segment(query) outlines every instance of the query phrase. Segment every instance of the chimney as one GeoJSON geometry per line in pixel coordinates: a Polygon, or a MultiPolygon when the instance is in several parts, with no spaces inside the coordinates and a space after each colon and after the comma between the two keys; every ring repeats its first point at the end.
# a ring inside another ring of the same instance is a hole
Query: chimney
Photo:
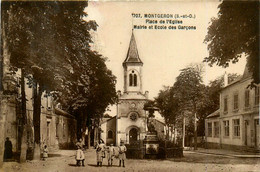
{"type": "Polygon", "coordinates": [[[228,75],[226,71],[224,74],[224,86],[225,88],[228,84],[228,75]]]}
{"type": "Polygon", "coordinates": [[[117,96],[120,97],[121,95],[121,91],[119,89],[117,92],[117,96]]]}

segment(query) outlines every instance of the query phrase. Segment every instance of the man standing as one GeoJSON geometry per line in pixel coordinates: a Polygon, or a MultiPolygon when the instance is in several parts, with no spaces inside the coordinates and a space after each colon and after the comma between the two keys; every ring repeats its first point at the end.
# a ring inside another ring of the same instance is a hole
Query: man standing
{"type": "Polygon", "coordinates": [[[121,141],[120,143],[119,150],[119,165],[121,168],[121,163],[123,163],[123,167],[125,167],[125,162],[124,164],[126,157],[126,153],[127,149],[125,145],[124,146],[124,142],[121,141]]]}
{"type": "Polygon", "coordinates": [[[9,139],[9,137],[7,137],[5,143],[4,158],[4,160],[11,159],[12,159],[13,155],[12,148],[12,143],[9,139]]]}

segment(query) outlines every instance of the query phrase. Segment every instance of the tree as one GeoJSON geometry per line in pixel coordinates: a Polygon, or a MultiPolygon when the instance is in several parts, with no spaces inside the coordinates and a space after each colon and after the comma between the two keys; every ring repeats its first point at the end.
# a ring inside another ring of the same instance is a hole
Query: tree
{"type": "MultiPolygon", "coordinates": [[[[80,1],[82,2],[6,2],[2,3],[3,25],[2,30],[4,30],[6,36],[4,38],[7,42],[9,50],[11,54],[11,65],[17,68],[22,68],[29,81],[29,83],[34,89],[33,105],[35,150],[34,152],[39,152],[40,134],[41,95],[45,91],[49,92],[57,90],[62,82],[61,79],[64,74],[70,73],[73,66],[75,72],[77,67],[81,66],[81,62],[88,63],[84,61],[90,52],[90,48],[91,38],[89,32],[92,28],[95,30],[97,26],[95,22],[91,21],[87,22],[82,18],[85,16],[84,10],[87,5],[87,2],[80,1]]],[[[39,158],[39,155],[35,158],[39,158]]]]}
{"type": "Polygon", "coordinates": [[[219,8],[218,17],[216,18],[212,18],[211,25],[209,26],[207,35],[205,38],[204,42],[208,44],[209,56],[203,60],[207,62],[211,65],[215,63],[220,66],[228,67],[229,62],[236,63],[241,57],[244,52],[247,57],[247,63],[249,70],[252,74],[254,83],[259,83],[259,15],[260,5],[259,1],[229,1],[225,0],[217,7],[219,8]]]}
{"type": "Polygon", "coordinates": [[[87,127],[89,132],[91,132],[93,126],[99,127],[99,122],[103,115],[108,105],[114,103],[116,99],[116,95],[115,86],[116,77],[112,74],[111,70],[107,69],[105,62],[107,60],[95,52],[88,52],[88,56],[82,59],[84,59],[81,63],[73,64],[70,72],[65,71],[66,75],[63,75],[61,79],[62,83],[60,88],[56,95],[56,100],[63,103],[62,104],[66,109],[66,110],[75,115],[77,120],[77,137],[82,139],[87,127]],[[79,66],[76,64],[81,64],[79,66]]]}
{"type": "MultiPolygon", "coordinates": [[[[165,85],[162,91],[161,89],[158,95],[155,99],[156,105],[159,109],[160,114],[164,117],[165,121],[167,127],[171,126],[171,132],[172,134],[174,130],[175,131],[177,123],[178,117],[180,116],[178,100],[177,100],[172,88],[173,87],[167,87],[165,85]]],[[[166,133],[167,137],[169,138],[169,132],[166,133]]],[[[173,139],[175,142],[175,138],[173,139]]],[[[173,135],[175,136],[175,134],[173,135]]]]}
{"type": "MultiPolygon", "coordinates": [[[[208,115],[214,112],[219,109],[220,103],[220,97],[219,97],[221,89],[224,87],[224,75],[220,76],[215,79],[216,80],[210,81],[209,85],[206,86],[204,91],[205,93],[205,98],[201,100],[201,105],[198,110],[198,119],[199,117],[198,124],[198,135],[200,136],[204,136],[205,134],[205,120],[208,115]]],[[[239,76],[240,75],[233,73],[235,74],[228,74],[228,83],[230,83],[237,79],[239,76]]]]}
{"type": "Polygon", "coordinates": [[[173,90],[177,99],[179,103],[180,112],[189,111],[195,116],[190,116],[190,119],[194,119],[195,123],[194,130],[194,147],[196,150],[197,146],[197,131],[196,122],[197,118],[198,110],[202,105],[202,99],[205,99],[205,86],[202,82],[202,78],[203,68],[201,64],[193,64],[181,70],[181,72],[177,78],[176,77],[176,81],[173,86],[173,90]]]}

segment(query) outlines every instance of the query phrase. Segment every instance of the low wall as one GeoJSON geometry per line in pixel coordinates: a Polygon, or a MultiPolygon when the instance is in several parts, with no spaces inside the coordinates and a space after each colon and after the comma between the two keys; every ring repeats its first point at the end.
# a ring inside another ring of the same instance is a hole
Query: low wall
{"type": "Polygon", "coordinates": [[[166,158],[176,158],[174,157],[180,158],[178,157],[183,157],[183,148],[179,147],[174,147],[176,148],[166,148],[166,158]]]}
{"type": "Polygon", "coordinates": [[[238,152],[243,151],[252,152],[256,153],[260,151],[257,148],[244,146],[234,145],[226,144],[222,144],[210,142],[207,142],[205,145],[207,146],[204,148],[209,149],[225,149],[227,150],[240,151],[238,152]]]}
{"type": "Polygon", "coordinates": [[[169,142],[165,143],[164,141],[160,141],[158,150],[158,154],[145,154],[145,146],[141,141],[140,144],[130,145],[126,145],[127,149],[126,156],[128,159],[162,159],[179,157],[183,157],[183,148],[181,147],[176,146],[173,144],[169,142]]]}
{"type": "Polygon", "coordinates": [[[221,147],[222,146],[218,143],[211,142],[207,142],[205,145],[205,148],[208,149],[220,149],[221,147]]]}
{"type": "Polygon", "coordinates": [[[126,157],[129,159],[144,159],[144,153],[145,149],[143,148],[127,148],[126,157]]]}

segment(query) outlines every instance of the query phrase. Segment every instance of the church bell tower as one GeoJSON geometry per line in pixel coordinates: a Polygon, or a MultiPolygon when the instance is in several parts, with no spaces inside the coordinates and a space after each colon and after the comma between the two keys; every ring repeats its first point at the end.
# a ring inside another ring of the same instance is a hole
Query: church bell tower
{"type": "Polygon", "coordinates": [[[142,93],[142,69],[143,63],[139,57],[139,56],[135,39],[133,32],[132,33],[132,34],[128,50],[126,58],[123,63],[124,73],[124,92],[127,93],[132,93],[130,92],[137,93],[142,93]]]}

